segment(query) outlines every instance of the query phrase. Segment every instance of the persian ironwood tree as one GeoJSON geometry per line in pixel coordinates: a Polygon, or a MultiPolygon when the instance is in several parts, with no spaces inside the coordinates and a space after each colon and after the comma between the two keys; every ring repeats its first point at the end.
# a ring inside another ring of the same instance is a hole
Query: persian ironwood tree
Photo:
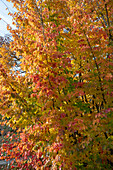
{"type": "Polygon", "coordinates": [[[14,143],[12,148],[3,145],[1,151],[7,148],[7,151],[11,151],[8,156],[12,158],[16,156],[16,162],[13,166],[19,167],[25,169],[77,169],[86,167],[90,169],[102,169],[111,168],[113,164],[112,160],[113,158],[112,137],[112,120],[113,116],[112,99],[113,94],[112,89],[113,70],[112,55],[113,36],[112,33],[112,2],[109,0],[87,0],[83,1],[71,0],[65,0],[61,1],[57,0],[11,0],[16,8],[18,12],[11,14],[13,17],[13,24],[17,25],[14,31],[8,25],[8,29],[12,35],[13,40],[10,44],[10,49],[16,53],[16,56],[22,56],[21,61],[21,70],[25,71],[25,74],[12,75],[8,69],[4,67],[3,59],[0,66],[1,78],[1,110],[2,115],[11,117],[9,123],[12,128],[17,128],[21,131],[20,135],[21,141],[14,143]]]}

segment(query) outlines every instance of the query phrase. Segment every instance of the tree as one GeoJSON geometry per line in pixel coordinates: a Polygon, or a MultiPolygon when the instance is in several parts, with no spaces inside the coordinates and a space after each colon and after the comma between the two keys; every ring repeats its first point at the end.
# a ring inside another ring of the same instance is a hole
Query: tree
{"type": "MultiPolygon", "coordinates": [[[[12,157],[16,156],[16,166],[25,169],[45,169],[77,169],[81,168],[101,169],[112,168],[113,149],[111,144],[112,140],[112,114],[113,110],[112,105],[112,81],[113,77],[112,64],[112,45],[113,41],[112,30],[112,16],[111,14],[112,2],[102,0],[98,2],[96,0],[86,1],[65,0],[61,1],[55,0],[46,0],[42,1],[30,0],[11,0],[18,11],[13,16],[14,24],[18,27],[14,30],[8,27],[14,40],[10,43],[11,50],[16,52],[16,56],[22,56],[21,60],[21,70],[25,71],[25,75],[11,75],[9,69],[3,68],[4,60],[1,64],[1,95],[5,97],[7,102],[1,104],[1,111],[4,116],[10,116],[10,125],[21,130],[21,140],[12,147],[12,157]]],[[[7,151],[11,150],[8,147],[7,151]]]]}

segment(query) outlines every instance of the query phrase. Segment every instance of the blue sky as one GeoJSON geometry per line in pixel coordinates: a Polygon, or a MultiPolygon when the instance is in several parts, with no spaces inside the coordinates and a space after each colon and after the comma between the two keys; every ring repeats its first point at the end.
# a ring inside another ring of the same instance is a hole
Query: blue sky
{"type": "Polygon", "coordinates": [[[8,7],[8,8],[11,12],[15,12],[15,8],[13,8],[13,4],[10,2],[5,1],[7,0],[0,0],[0,18],[2,18],[0,21],[0,36],[4,36],[4,35],[9,33],[9,31],[7,31],[7,23],[10,24],[14,29],[14,26],[12,24],[12,17],[8,15],[9,11],[5,9],[8,7]]]}

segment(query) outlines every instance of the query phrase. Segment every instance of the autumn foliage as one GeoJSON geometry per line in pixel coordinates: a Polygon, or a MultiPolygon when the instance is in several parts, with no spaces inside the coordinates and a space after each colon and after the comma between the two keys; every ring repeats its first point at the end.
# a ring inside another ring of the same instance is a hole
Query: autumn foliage
{"type": "Polygon", "coordinates": [[[113,151],[112,145],[113,133],[113,110],[112,106],[113,92],[113,60],[112,53],[113,47],[112,4],[112,0],[61,0],[6,0],[12,2],[17,10],[14,14],[9,14],[13,16],[13,24],[17,27],[14,31],[9,25],[7,28],[11,34],[13,39],[10,43],[8,50],[3,46],[0,47],[0,111],[3,118],[9,118],[7,122],[12,128],[17,130],[17,136],[7,134],[9,143],[3,143],[1,149],[1,155],[2,159],[13,159],[11,168],[20,169],[51,169],[55,170],[60,169],[66,170],[87,169],[112,169],[113,151]],[[8,58],[12,56],[7,54],[9,50],[15,53],[20,62],[20,72],[15,70],[15,65],[11,66],[7,65],[8,58]],[[4,157],[4,152],[7,153],[4,157]]]}

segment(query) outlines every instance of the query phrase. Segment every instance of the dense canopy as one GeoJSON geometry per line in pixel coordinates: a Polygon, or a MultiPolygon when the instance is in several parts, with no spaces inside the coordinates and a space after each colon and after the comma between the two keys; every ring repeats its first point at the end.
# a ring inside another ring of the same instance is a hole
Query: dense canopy
{"type": "Polygon", "coordinates": [[[17,27],[14,31],[8,24],[7,28],[10,32],[13,40],[9,44],[8,49],[4,46],[0,46],[0,112],[4,120],[7,116],[7,123],[16,131],[17,135],[8,133],[6,137],[11,142],[2,143],[1,150],[1,159],[10,159],[14,158],[11,167],[17,169],[38,169],[51,169],[55,170],[60,169],[75,170],[87,168],[88,169],[112,169],[113,151],[112,141],[113,137],[113,107],[112,109],[113,101],[113,60],[112,53],[113,47],[112,16],[112,0],[37,0],[6,0],[12,2],[17,10],[14,14],[8,14],[13,16],[13,24],[17,27]],[[10,52],[15,53],[16,59],[20,61],[19,70],[15,70],[15,63],[10,52]],[[13,65],[7,65],[9,60],[13,65]]]}

